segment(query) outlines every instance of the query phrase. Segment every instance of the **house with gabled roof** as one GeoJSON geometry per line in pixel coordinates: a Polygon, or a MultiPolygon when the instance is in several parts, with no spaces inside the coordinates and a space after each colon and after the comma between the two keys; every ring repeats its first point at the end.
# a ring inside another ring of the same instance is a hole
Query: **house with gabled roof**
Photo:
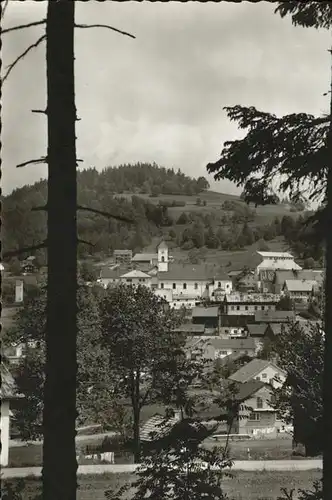
{"type": "Polygon", "coordinates": [[[247,382],[251,380],[257,380],[269,384],[273,387],[280,387],[284,382],[286,378],[286,373],[272,362],[268,360],[266,360],[255,358],[248,363],[242,367],[236,372],[229,377],[229,379],[238,382],[242,383],[247,382]]]}
{"type": "Polygon", "coordinates": [[[313,280],[301,280],[285,280],[282,292],[292,300],[296,302],[297,301],[309,302],[309,300],[313,295],[313,294],[318,287],[317,281],[313,280]]]}

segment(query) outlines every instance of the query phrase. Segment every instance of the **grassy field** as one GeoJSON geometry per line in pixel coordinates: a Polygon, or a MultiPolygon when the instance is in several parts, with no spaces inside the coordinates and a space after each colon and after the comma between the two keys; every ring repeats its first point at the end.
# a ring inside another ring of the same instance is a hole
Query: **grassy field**
{"type": "MultiPolygon", "coordinates": [[[[314,481],[321,478],[321,471],[263,472],[240,472],[233,472],[233,477],[225,478],[224,489],[231,500],[276,500],[281,493],[280,488],[295,489],[311,489],[314,481]]],[[[105,475],[85,476],[81,476],[78,481],[79,485],[77,496],[77,500],[104,500],[104,494],[106,490],[111,489],[115,491],[122,485],[131,481],[135,477],[130,474],[103,474],[105,475]]],[[[37,494],[41,489],[41,483],[39,479],[31,478],[26,478],[26,489],[22,500],[29,500],[33,494],[37,494]]]]}
{"type": "MultiPolygon", "coordinates": [[[[169,214],[174,217],[178,217],[183,211],[188,212],[206,212],[221,211],[222,204],[226,201],[235,201],[240,203],[244,203],[238,196],[225,193],[221,193],[209,190],[197,195],[190,196],[186,195],[161,195],[157,197],[151,197],[147,194],[136,194],[141,198],[149,201],[154,204],[159,204],[160,201],[172,201],[185,202],[186,205],[181,207],[173,207],[169,208],[169,214]],[[199,197],[206,205],[197,205],[196,201],[199,197]]],[[[257,219],[257,223],[264,223],[273,220],[276,216],[281,217],[284,215],[291,215],[298,216],[299,214],[290,212],[289,206],[281,204],[279,205],[272,205],[258,206],[256,209],[253,205],[249,205],[251,209],[256,210],[257,219]]],[[[114,196],[128,199],[132,197],[134,193],[128,193],[124,194],[115,194],[114,196]]]]}

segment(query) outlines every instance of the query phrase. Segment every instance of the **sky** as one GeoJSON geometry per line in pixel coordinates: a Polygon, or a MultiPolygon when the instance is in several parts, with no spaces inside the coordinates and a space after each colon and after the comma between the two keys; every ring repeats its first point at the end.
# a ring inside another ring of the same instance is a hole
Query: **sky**
{"type": "MultiPolygon", "coordinates": [[[[109,166],[140,161],[155,162],[164,167],[179,169],[191,176],[206,176],[212,188],[221,192],[237,193],[239,189],[227,181],[215,182],[206,170],[206,164],[217,160],[224,142],[244,136],[229,119],[222,107],[238,104],[281,115],[296,112],[319,114],[328,111],[328,97],[322,95],[329,89],[330,71],[329,53],[330,37],[329,32],[292,26],[290,19],[274,14],[274,6],[267,2],[251,3],[201,3],[99,2],[91,0],[87,2],[76,2],[76,23],[104,23],[129,32],[136,36],[135,40],[106,29],[75,29],[75,74],[76,104],[80,121],[76,124],[77,156],[84,160],[80,168],[95,167],[99,170],[109,166]]],[[[17,65],[3,86],[2,107],[2,189],[4,194],[25,184],[31,184],[47,175],[47,165],[34,165],[17,169],[16,164],[46,155],[47,141],[46,116],[32,113],[30,109],[44,109],[46,104],[45,44],[33,50],[17,65]]],[[[3,22],[4,28],[45,18],[47,2],[10,1],[3,22]]],[[[44,28],[39,26],[3,35],[2,58],[4,68],[42,34],[44,28]]]]}

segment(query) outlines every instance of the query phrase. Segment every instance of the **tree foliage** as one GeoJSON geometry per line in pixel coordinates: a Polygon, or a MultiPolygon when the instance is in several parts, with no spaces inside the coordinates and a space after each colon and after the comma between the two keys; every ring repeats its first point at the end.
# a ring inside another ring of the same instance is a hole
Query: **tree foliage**
{"type": "Polygon", "coordinates": [[[275,390],[276,399],[275,404],[283,419],[287,422],[294,425],[294,441],[305,445],[306,455],[316,455],[322,451],[324,439],[322,426],[323,418],[323,401],[322,397],[323,391],[324,341],[324,335],[320,324],[314,325],[298,322],[290,325],[277,337],[272,350],[277,354],[279,367],[287,373],[286,383],[280,388],[275,390]]]}
{"type": "Polygon", "coordinates": [[[330,119],[329,117],[316,117],[312,115],[303,113],[286,115],[280,118],[273,114],[259,111],[255,108],[237,105],[232,107],[224,107],[230,120],[238,123],[239,128],[246,131],[246,135],[242,140],[225,141],[220,159],[207,165],[207,170],[214,175],[216,180],[227,179],[233,182],[238,186],[244,186],[244,201],[260,204],[271,204],[274,195],[273,184],[276,178],[280,178],[279,190],[289,192],[293,199],[301,198],[304,190],[308,191],[308,197],[313,200],[321,199],[325,193],[329,158],[326,143],[330,119]],[[304,184],[309,182],[309,188],[304,184]]]}
{"type": "Polygon", "coordinates": [[[152,401],[163,400],[160,382],[161,373],[171,375],[172,361],[177,351],[184,342],[174,331],[180,319],[177,313],[167,307],[166,303],[154,294],[145,286],[131,286],[121,285],[113,289],[106,289],[101,305],[102,328],[104,337],[104,341],[109,353],[109,367],[116,385],[117,395],[132,409],[133,424],[132,435],[134,448],[135,460],[138,461],[140,456],[140,420],[142,407],[152,401]]]}
{"type": "MultiPolygon", "coordinates": [[[[22,343],[25,347],[25,354],[15,372],[15,379],[19,392],[25,396],[15,415],[18,427],[23,438],[28,440],[40,437],[42,430],[43,391],[45,362],[46,298],[45,289],[41,289],[38,293],[26,297],[23,308],[18,314],[15,327],[9,334],[7,342],[22,343]]],[[[106,413],[113,402],[112,390],[113,384],[111,375],[108,368],[108,352],[103,346],[100,314],[96,292],[89,288],[80,285],[78,293],[78,340],[77,347],[78,369],[77,402],[78,417],[77,424],[96,422],[106,413]]]]}

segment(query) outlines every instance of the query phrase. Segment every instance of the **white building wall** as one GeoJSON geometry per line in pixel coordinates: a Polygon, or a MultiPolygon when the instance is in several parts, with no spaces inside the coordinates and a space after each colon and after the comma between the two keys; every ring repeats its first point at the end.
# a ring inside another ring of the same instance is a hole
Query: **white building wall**
{"type": "Polygon", "coordinates": [[[189,280],[185,281],[180,279],[176,280],[163,280],[162,277],[159,277],[158,289],[171,290],[173,295],[181,297],[181,296],[191,298],[201,298],[203,295],[203,293],[207,293],[206,285],[207,286],[209,282],[208,280],[201,281],[189,280]],[[187,286],[184,289],[184,284],[187,286]],[[175,285],[175,288],[172,286],[175,285]]]}
{"type": "Polygon", "coordinates": [[[285,377],[283,373],[272,366],[268,366],[257,375],[256,375],[255,379],[259,380],[266,383],[270,383],[273,387],[278,388],[282,386],[285,380],[285,377]],[[280,378],[280,382],[279,382],[273,379],[278,375],[280,378]]]}
{"type": "Polygon", "coordinates": [[[3,399],[1,402],[1,466],[7,466],[9,459],[9,445],[10,433],[9,435],[10,429],[10,420],[9,401],[3,399]]]}

